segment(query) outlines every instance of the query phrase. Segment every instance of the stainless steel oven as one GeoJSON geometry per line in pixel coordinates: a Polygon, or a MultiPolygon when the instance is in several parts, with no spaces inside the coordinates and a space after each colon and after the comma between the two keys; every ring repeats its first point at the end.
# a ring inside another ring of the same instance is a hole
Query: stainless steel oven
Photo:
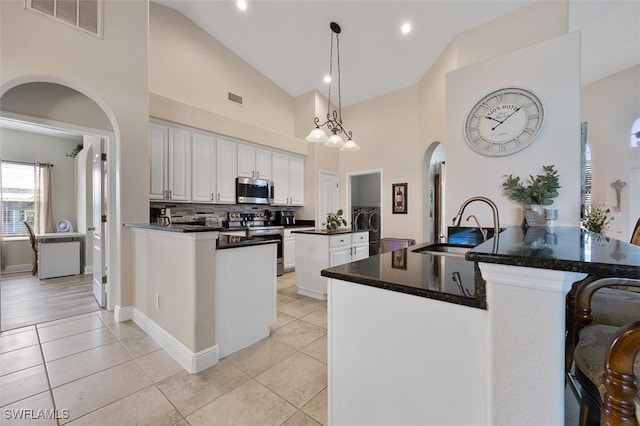
{"type": "Polygon", "coordinates": [[[284,271],[283,245],[284,235],[284,226],[255,226],[247,228],[247,237],[259,237],[269,239],[277,240],[277,276],[283,275],[284,271]]]}

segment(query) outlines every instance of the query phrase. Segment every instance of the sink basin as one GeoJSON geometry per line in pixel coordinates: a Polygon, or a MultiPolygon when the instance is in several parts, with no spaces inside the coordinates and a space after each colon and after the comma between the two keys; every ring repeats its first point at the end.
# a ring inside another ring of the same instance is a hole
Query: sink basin
{"type": "Polygon", "coordinates": [[[449,256],[464,257],[466,252],[475,246],[469,245],[454,244],[442,243],[435,243],[413,250],[414,252],[419,253],[425,253],[449,256]]]}

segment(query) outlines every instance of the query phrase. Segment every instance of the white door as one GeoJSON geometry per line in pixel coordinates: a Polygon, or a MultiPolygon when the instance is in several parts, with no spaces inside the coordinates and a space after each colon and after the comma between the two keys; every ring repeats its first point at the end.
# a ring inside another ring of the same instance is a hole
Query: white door
{"type": "Polygon", "coordinates": [[[327,213],[335,213],[339,208],[339,197],[338,176],[335,172],[320,172],[319,185],[319,214],[318,218],[321,224],[326,221],[327,213]]]}
{"type": "Polygon", "coordinates": [[[105,150],[106,142],[104,138],[101,137],[94,148],[93,171],[93,237],[91,242],[93,246],[93,293],[100,307],[105,307],[107,300],[106,287],[107,289],[107,280],[105,254],[107,250],[106,213],[106,200],[108,195],[107,188],[107,166],[105,150]]]}

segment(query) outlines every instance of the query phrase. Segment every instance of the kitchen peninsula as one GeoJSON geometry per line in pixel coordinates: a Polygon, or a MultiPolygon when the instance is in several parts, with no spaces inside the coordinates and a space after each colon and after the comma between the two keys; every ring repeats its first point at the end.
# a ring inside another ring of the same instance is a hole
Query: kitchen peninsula
{"type": "Polygon", "coordinates": [[[213,228],[203,226],[181,225],[127,224],[133,230],[134,276],[136,284],[135,296],[136,306],[130,317],[189,372],[197,372],[217,363],[219,359],[239,350],[269,335],[269,328],[276,321],[276,241],[252,237],[225,236],[213,228]],[[246,267],[249,258],[252,267],[246,267]]]}
{"type": "Polygon", "coordinates": [[[565,297],[572,283],[588,275],[640,278],[640,247],[570,227],[530,228],[527,233],[517,226],[499,234],[496,249],[491,239],[466,253],[467,266],[446,267],[439,258],[450,258],[421,252],[419,246],[324,270],[321,275],[328,277],[329,353],[329,421],[334,424],[488,424],[564,424],[564,363],[565,297]],[[476,272],[472,284],[464,275],[470,268],[476,272]]]}

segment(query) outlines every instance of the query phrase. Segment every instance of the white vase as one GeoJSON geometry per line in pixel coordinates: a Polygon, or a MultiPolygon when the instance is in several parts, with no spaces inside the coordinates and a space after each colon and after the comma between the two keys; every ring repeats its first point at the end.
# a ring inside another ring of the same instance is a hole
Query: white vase
{"type": "Polygon", "coordinates": [[[544,226],[546,222],[546,218],[545,207],[542,205],[523,205],[524,210],[524,214],[527,225],[532,226],[544,226]]]}

